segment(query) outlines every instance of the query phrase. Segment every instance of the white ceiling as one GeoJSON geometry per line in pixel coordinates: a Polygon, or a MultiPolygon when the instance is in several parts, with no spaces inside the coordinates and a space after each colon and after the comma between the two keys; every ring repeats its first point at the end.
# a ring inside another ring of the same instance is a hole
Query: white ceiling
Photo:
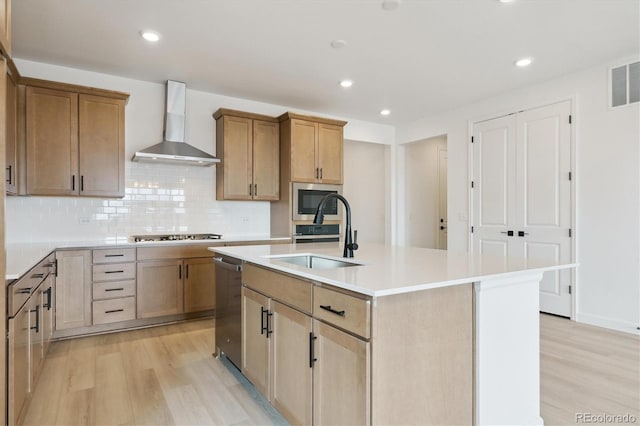
{"type": "Polygon", "coordinates": [[[185,81],[190,88],[337,116],[391,124],[411,121],[476,100],[640,52],[640,0],[517,0],[506,5],[495,0],[404,0],[396,11],[384,11],[380,0],[20,0],[12,3],[14,57],[62,65],[155,82],[171,79],[185,81]],[[153,29],[162,35],[161,41],[153,46],[138,36],[142,29],[153,29]],[[536,59],[528,69],[517,69],[512,62],[523,55],[536,59]],[[329,43],[337,38],[347,41],[346,47],[334,50],[329,43]],[[338,81],[347,78],[354,80],[353,88],[341,89],[338,81]],[[391,116],[380,117],[380,109],[391,108],[391,116]]]}

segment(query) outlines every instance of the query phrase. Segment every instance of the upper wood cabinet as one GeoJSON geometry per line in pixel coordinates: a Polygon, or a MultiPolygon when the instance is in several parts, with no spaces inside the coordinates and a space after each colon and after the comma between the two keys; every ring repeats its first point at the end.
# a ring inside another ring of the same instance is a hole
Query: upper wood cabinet
{"type": "Polygon", "coordinates": [[[281,124],[281,145],[283,162],[287,160],[288,166],[283,166],[283,170],[289,170],[289,182],[304,182],[338,184],[343,184],[343,128],[346,122],[342,121],[294,114],[289,112],[277,117],[281,124]]]}
{"type": "Polygon", "coordinates": [[[17,98],[18,88],[14,77],[9,73],[7,73],[6,84],[6,127],[5,125],[6,148],[5,152],[6,156],[5,171],[5,189],[7,194],[17,194],[18,190],[17,179],[18,181],[17,170],[18,161],[17,129],[17,98]]]}
{"type": "Polygon", "coordinates": [[[26,103],[27,193],[31,195],[75,195],[105,197],[123,197],[124,190],[124,108],[128,95],[122,93],[22,78],[26,81],[26,103]]]}
{"type": "Polygon", "coordinates": [[[0,0],[0,49],[7,57],[11,57],[11,0],[0,0]]]}
{"type": "Polygon", "coordinates": [[[214,115],[216,122],[216,155],[223,161],[217,165],[216,178],[217,200],[278,200],[280,196],[279,176],[280,172],[279,161],[279,128],[276,118],[255,114],[225,109],[219,109],[214,115]]]}

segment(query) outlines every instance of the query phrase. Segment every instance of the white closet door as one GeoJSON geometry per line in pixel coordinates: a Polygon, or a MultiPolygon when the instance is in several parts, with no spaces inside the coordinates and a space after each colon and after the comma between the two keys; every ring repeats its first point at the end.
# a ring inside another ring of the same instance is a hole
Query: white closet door
{"type": "MultiPolygon", "coordinates": [[[[529,259],[548,259],[560,262],[571,262],[571,243],[569,232],[571,221],[571,186],[569,181],[571,140],[569,119],[570,105],[568,101],[474,124],[473,167],[473,249],[475,253],[503,256],[523,257],[529,259]]],[[[571,300],[569,289],[571,278],[570,271],[546,272],[540,286],[540,305],[542,311],[565,316],[571,316],[571,300]]]]}
{"type": "MultiPolygon", "coordinates": [[[[521,243],[517,255],[527,258],[541,258],[567,263],[571,261],[571,241],[569,235],[571,224],[571,186],[569,177],[570,165],[570,102],[565,102],[518,113],[516,117],[517,134],[516,141],[517,164],[516,215],[515,227],[525,235],[516,237],[521,243]]],[[[571,275],[570,270],[545,273],[540,285],[540,297],[541,309],[546,312],[567,316],[571,315],[571,300],[569,290],[571,275]]]]}
{"type": "Polygon", "coordinates": [[[513,239],[507,236],[508,226],[514,222],[514,212],[516,172],[515,165],[516,156],[515,147],[515,136],[516,132],[514,116],[510,115],[474,124],[473,181],[473,249],[476,254],[507,256],[513,249],[509,247],[513,243],[513,239]]]}

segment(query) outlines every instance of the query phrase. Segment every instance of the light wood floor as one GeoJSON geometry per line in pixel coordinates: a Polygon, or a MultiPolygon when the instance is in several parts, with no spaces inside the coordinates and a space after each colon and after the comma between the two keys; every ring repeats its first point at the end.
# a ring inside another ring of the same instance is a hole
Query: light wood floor
{"type": "Polygon", "coordinates": [[[631,414],[637,420],[632,424],[640,424],[640,337],[593,326],[577,323],[566,319],[542,314],[541,319],[541,413],[546,425],[575,425],[577,413],[620,415],[631,414]]]}
{"type": "MultiPolygon", "coordinates": [[[[283,420],[228,363],[212,358],[214,320],[203,320],[161,327],[57,342],[52,344],[29,410],[25,420],[26,425],[183,425],[285,424],[283,420]]],[[[576,424],[576,413],[609,414],[633,414],[640,421],[640,338],[576,323],[549,315],[541,315],[541,413],[547,425],[561,425],[576,424]]]]}
{"type": "Polygon", "coordinates": [[[214,320],[209,319],[119,333],[61,341],[52,343],[33,398],[25,419],[25,425],[258,425],[287,424],[228,362],[213,358],[214,320]]]}

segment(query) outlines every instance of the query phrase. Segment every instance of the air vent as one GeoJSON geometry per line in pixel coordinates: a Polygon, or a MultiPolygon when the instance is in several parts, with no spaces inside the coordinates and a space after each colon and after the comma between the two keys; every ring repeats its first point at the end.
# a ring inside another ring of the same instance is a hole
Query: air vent
{"type": "Polygon", "coordinates": [[[610,87],[610,100],[609,107],[614,108],[640,102],[640,61],[611,68],[609,77],[610,87]]]}

